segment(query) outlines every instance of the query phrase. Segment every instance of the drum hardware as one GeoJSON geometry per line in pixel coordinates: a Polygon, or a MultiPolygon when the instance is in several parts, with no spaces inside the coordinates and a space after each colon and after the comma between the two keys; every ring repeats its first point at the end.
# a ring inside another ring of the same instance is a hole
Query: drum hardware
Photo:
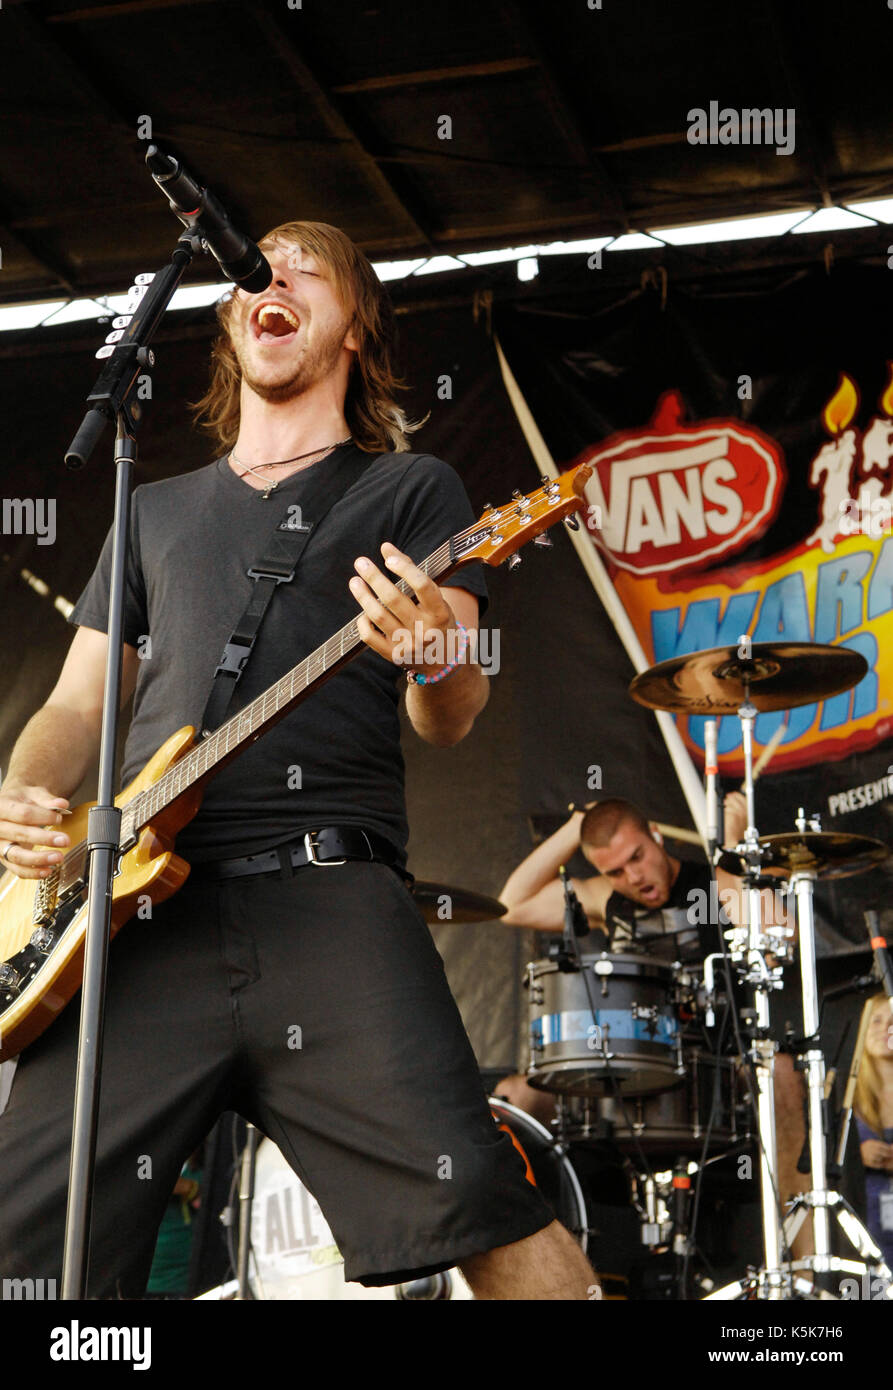
{"type": "Polygon", "coordinates": [[[815,947],[814,884],[817,878],[844,877],[862,870],[866,858],[876,863],[887,854],[884,845],[859,836],[829,835],[827,845],[814,817],[808,824],[801,808],[796,823],[799,836],[769,837],[769,841],[783,840],[776,848],[791,864],[799,865],[789,879],[797,904],[803,1001],[803,1035],[795,1065],[803,1072],[806,1085],[808,1117],[807,1130],[812,1188],[794,1198],[785,1225],[786,1236],[791,1240],[811,1213],[813,1222],[815,1253],[795,1263],[795,1269],[821,1275],[839,1272],[862,1274],[872,1272],[888,1282],[887,1296],[893,1296],[889,1283],[893,1278],[875,1241],[841,1194],[828,1188],[827,1135],[827,1109],[825,1101],[825,1064],[819,1036],[820,1021],[815,947]],[[831,1214],[863,1263],[837,1259],[830,1254],[831,1214]]]}
{"type": "MultiPolygon", "coordinates": [[[[864,658],[845,648],[804,644],[754,643],[745,635],[735,647],[698,652],[666,661],[636,676],[629,689],[635,699],[647,707],[712,719],[723,714],[737,714],[741,727],[745,778],[743,786],[747,812],[743,842],[733,848],[741,863],[747,907],[747,926],[726,931],[730,959],[740,979],[753,990],[754,1004],[749,1055],[756,1083],[764,1267],[708,1296],[716,1299],[752,1296],[776,1300],[793,1296],[791,1267],[782,1265],[783,1231],[779,1212],[773,1082],[776,1045],[769,1037],[769,994],[781,986],[781,965],[768,965],[768,954],[783,962],[789,961],[791,943],[788,932],[763,926],[761,887],[765,884],[762,863],[788,861],[796,872],[790,877],[801,925],[801,971],[804,987],[804,1034],[814,1036],[818,1025],[811,877],[804,861],[813,848],[804,815],[798,822],[797,849],[777,845],[778,836],[761,841],[755,824],[753,735],[757,713],[788,710],[848,690],[864,677],[868,668],[864,658]]],[[[821,1133],[821,1085],[825,1065],[817,1048],[804,1055],[809,1098],[809,1125],[815,1189],[818,1194],[825,1179],[823,1137],[821,1133]]],[[[827,1266],[827,1209],[820,1201],[815,1207],[817,1267],[827,1266]]],[[[710,826],[718,825],[716,776],[707,778],[713,804],[707,809],[710,826]]]]}
{"type": "MultiPolygon", "coordinates": [[[[803,1036],[796,1040],[798,1050],[794,1066],[803,1073],[807,1096],[807,1142],[811,1189],[793,1198],[782,1228],[782,1240],[789,1246],[808,1217],[812,1218],[815,1253],[787,1264],[789,1275],[875,1274],[888,1283],[888,1296],[893,1296],[889,1281],[893,1278],[870,1234],[841,1194],[828,1188],[827,1115],[824,1055],[821,1046],[813,899],[815,879],[844,877],[861,872],[887,856],[886,846],[865,837],[822,833],[818,816],[807,817],[801,807],[795,820],[796,833],[764,837],[761,843],[770,861],[791,868],[785,890],[793,895],[796,906],[803,1004],[803,1036]],[[831,1254],[831,1215],[861,1261],[842,1259],[831,1254]]],[[[736,1298],[753,1289],[764,1273],[751,1271],[746,1278],[708,1296],[712,1298],[736,1298]]],[[[790,1284],[786,1297],[836,1297],[801,1279],[797,1284],[799,1295],[790,1284]],[[801,1293],[805,1282],[810,1292],[801,1293]]]]}

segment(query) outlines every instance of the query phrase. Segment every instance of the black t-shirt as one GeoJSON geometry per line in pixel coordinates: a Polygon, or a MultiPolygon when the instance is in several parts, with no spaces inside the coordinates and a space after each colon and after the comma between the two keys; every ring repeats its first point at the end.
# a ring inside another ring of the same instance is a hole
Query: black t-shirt
{"type": "Polygon", "coordinates": [[[611,940],[611,948],[635,951],[638,945],[646,953],[668,959],[699,960],[720,947],[717,925],[726,927],[731,924],[721,905],[707,865],[683,860],[667,901],[660,909],[649,909],[617,892],[612,893],[605,907],[605,918],[611,940]]]}
{"type": "MultiPolygon", "coordinates": [[[[268,499],[237,477],[225,458],[193,472],[139,487],[134,491],[123,639],[144,654],[140,663],[122,771],[122,786],[130,782],[169,734],[188,724],[198,727],[223,648],[254,589],[245,571],[266,549],[275,525],[300,504],[311,474],[354,445],[349,445],[284,481],[268,499]]],[[[407,835],[398,708],[405,677],[396,665],[366,649],[210,780],[198,816],[178,835],[178,851],[195,862],[238,856],[278,844],[303,831],[326,824],[363,824],[404,848],[407,835]]],[[[432,456],[404,454],[370,455],[367,467],[326,515],[306,546],[292,582],[278,586],[228,713],[249,703],[361,611],[348,588],[356,557],[364,555],[383,568],[379,545],[388,539],[418,562],[475,519],[461,481],[451,466],[432,456]]],[[[105,632],[112,535],[108,535],[95,571],[71,614],[70,622],[105,632]]],[[[481,564],[472,563],[445,580],[487,599],[481,564]]]]}

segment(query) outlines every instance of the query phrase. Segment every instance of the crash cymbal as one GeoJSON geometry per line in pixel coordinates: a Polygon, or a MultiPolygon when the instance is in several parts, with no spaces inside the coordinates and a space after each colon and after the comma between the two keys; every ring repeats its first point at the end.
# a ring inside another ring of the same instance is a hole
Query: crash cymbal
{"type": "Polygon", "coordinates": [[[869,670],[863,656],[846,648],[810,643],[753,643],[749,649],[751,656],[742,660],[737,646],[703,650],[662,662],[637,675],[630,685],[630,695],[645,707],[690,715],[718,716],[737,713],[747,694],[758,712],[783,711],[831,697],[856,685],[869,670]]]}
{"type": "Polygon", "coordinates": [[[500,901],[472,891],[433,882],[415,881],[411,892],[427,923],[447,922],[468,923],[493,920],[502,916],[508,911],[507,906],[500,901]]]}
{"type": "Polygon", "coordinates": [[[763,868],[782,868],[788,875],[798,872],[814,872],[819,879],[843,878],[864,872],[874,867],[889,855],[888,847],[878,840],[864,836],[840,832],[801,832],[797,831],[761,837],[759,843],[770,851],[763,861],[763,868]]]}

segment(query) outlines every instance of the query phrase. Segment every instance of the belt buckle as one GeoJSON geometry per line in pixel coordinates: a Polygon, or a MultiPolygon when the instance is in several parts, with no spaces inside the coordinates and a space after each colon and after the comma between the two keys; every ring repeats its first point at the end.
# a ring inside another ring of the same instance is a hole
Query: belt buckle
{"type": "Polygon", "coordinates": [[[304,845],[308,858],[309,862],[318,867],[332,867],[342,865],[348,862],[346,858],[323,861],[318,858],[316,852],[318,847],[312,838],[318,834],[318,832],[307,832],[304,836],[304,845]]]}

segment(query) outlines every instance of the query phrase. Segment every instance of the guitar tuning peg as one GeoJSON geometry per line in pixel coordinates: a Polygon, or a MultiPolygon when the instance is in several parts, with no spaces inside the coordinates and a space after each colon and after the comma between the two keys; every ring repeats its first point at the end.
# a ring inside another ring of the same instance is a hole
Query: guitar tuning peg
{"type": "Polygon", "coordinates": [[[568,529],[575,531],[579,529],[579,520],[576,513],[571,513],[564,517],[564,523],[568,529]]]}
{"type": "Polygon", "coordinates": [[[540,481],[543,486],[547,486],[554,481],[549,475],[543,474],[540,477],[540,481]]]}
{"type": "Polygon", "coordinates": [[[508,559],[508,569],[511,571],[517,568],[521,563],[522,557],[518,552],[514,552],[508,559]]]}
{"type": "Polygon", "coordinates": [[[515,499],[521,499],[523,495],[518,488],[512,491],[512,497],[515,499]]]}
{"type": "Polygon", "coordinates": [[[550,548],[554,545],[551,536],[548,532],[543,532],[534,537],[534,545],[544,548],[550,548]]]}

